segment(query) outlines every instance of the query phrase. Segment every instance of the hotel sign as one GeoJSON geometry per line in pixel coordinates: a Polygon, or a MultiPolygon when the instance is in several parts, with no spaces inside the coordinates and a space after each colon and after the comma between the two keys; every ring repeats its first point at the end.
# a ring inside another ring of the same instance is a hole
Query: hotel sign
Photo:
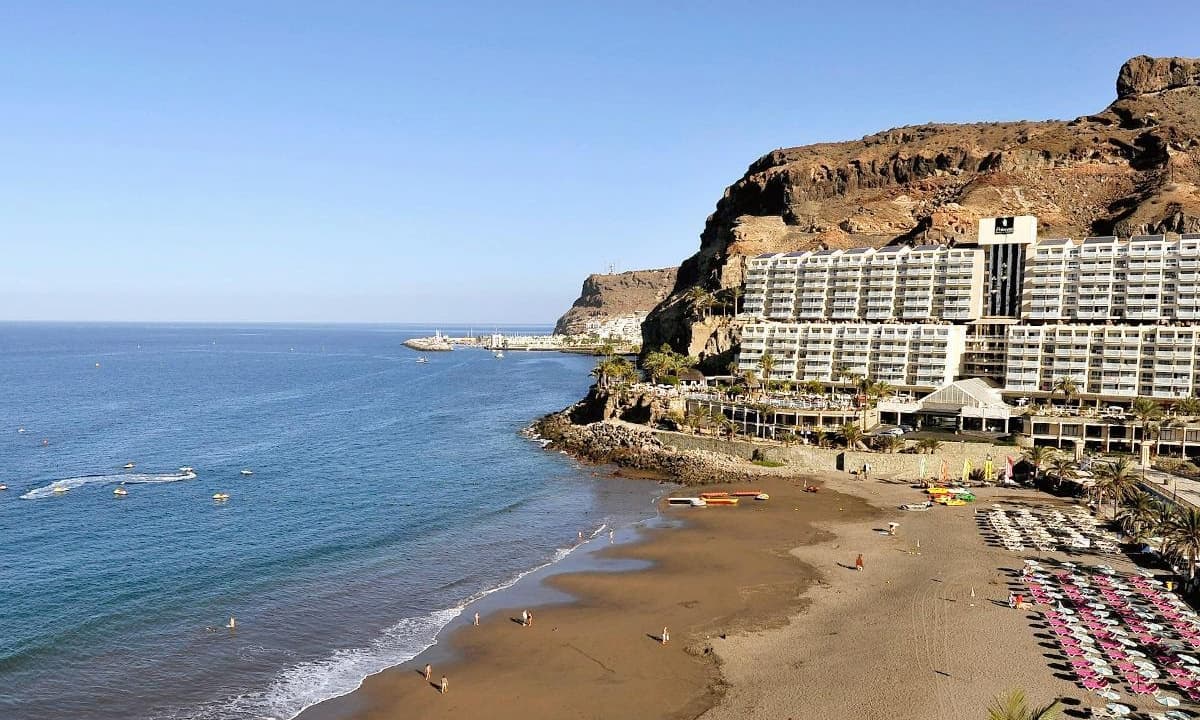
{"type": "Polygon", "coordinates": [[[994,235],[1011,235],[1014,233],[1015,217],[998,217],[994,219],[994,235]]]}

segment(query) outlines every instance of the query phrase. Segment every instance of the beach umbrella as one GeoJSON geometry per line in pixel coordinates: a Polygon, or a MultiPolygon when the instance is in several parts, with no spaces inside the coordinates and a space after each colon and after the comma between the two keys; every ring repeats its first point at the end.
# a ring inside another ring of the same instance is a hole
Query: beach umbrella
{"type": "Polygon", "coordinates": [[[1171,696],[1159,696],[1155,698],[1158,703],[1167,707],[1177,707],[1180,703],[1179,699],[1171,696]]]}
{"type": "Polygon", "coordinates": [[[941,462],[941,479],[943,484],[946,484],[948,481],[948,466],[944,458],[941,462]]]}
{"type": "Polygon", "coordinates": [[[972,468],[971,463],[969,459],[965,459],[964,461],[962,473],[962,482],[965,483],[969,482],[969,478],[972,468]]]}
{"type": "Polygon", "coordinates": [[[984,470],[986,482],[991,483],[995,481],[995,473],[994,464],[992,459],[990,456],[985,459],[984,470]]]}
{"type": "Polygon", "coordinates": [[[1013,458],[1010,456],[1006,456],[1006,483],[1011,484],[1013,483],[1014,467],[1013,458]]]}
{"type": "Polygon", "coordinates": [[[919,468],[918,472],[920,480],[924,480],[926,476],[926,457],[922,454],[919,459],[919,468]]]}

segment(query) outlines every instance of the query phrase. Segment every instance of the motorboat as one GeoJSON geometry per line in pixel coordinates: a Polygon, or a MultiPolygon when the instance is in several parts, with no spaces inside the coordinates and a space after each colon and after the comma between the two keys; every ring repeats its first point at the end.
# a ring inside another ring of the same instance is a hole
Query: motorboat
{"type": "Polygon", "coordinates": [[[428,358],[424,356],[419,356],[416,360],[417,363],[421,364],[425,364],[429,362],[428,358]]]}
{"type": "Polygon", "coordinates": [[[249,476],[253,475],[253,471],[249,469],[243,469],[239,472],[243,476],[249,476]]]}
{"type": "Polygon", "coordinates": [[[680,506],[703,507],[708,503],[703,498],[695,497],[669,497],[667,500],[668,505],[680,506]]]}
{"type": "Polygon", "coordinates": [[[8,489],[7,485],[5,484],[0,484],[0,491],[3,491],[8,489]]]}
{"type": "Polygon", "coordinates": [[[129,469],[134,469],[135,467],[135,463],[131,462],[124,464],[123,468],[128,470],[129,469]]]}
{"type": "Polygon", "coordinates": [[[56,485],[52,487],[52,492],[56,494],[62,494],[67,492],[71,489],[69,487],[61,485],[56,485]]]}
{"type": "Polygon", "coordinates": [[[755,501],[766,501],[770,499],[769,494],[765,493],[760,493],[754,496],[755,501]]]}
{"type": "Polygon", "coordinates": [[[113,494],[116,496],[124,496],[128,495],[128,491],[123,487],[118,487],[114,489],[113,494]]]}
{"type": "Polygon", "coordinates": [[[496,350],[493,354],[496,359],[503,359],[504,355],[503,351],[501,350],[496,350]]]}
{"type": "Polygon", "coordinates": [[[226,493],[222,493],[218,492],[220,493],[215,493],[212,497],[213,500],[218,501],[224,501],[229,499],[230,495],[226,493]]]}
{"type": "Polygon", "coordinates": [[[193,467],[189,466],[181,466],[178,470],[182,473],[194,473],[195,471],[193,467]]]}

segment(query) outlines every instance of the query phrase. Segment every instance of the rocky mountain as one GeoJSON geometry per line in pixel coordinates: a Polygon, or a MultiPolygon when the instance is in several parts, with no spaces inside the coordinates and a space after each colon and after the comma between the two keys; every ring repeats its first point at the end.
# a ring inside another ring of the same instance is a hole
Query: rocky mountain
{"type": "Polygon", "coordinates": [[[1075,237],[1200,231],[1200,59],[1138,57],[1124,63],[1116,80],[1117,99],[1104,110],[1067,121],[937,124],[895,128],[856,140],[775,150],[753,162],[743,177],[727,188],[701,234],[699,251],[682,263],[671,295],[653,310],[643,327],[644,348],[669,343],[679,351],[703,358],[707,371],[722,371],[735,354],[739,338],[736,321],[695,312],[686,293],[695,286],[716,293],[741,285],[745,258],[764,252],[916,242],[973,241],[978,218],[998,215],[1037,214],[1040,235],[1075,237]]]}
{"type": "Polygon", "coordinates": [[[675,284],[678,267],[663,269],[631,271],[614,274],[592,274],[584,281],[580,296],[571,307],[557,322],[554,330],[554,334],[578,334],[583,333],[589,320],[604,320],[632,313],[647,313],[668,296],[675,284]]]}

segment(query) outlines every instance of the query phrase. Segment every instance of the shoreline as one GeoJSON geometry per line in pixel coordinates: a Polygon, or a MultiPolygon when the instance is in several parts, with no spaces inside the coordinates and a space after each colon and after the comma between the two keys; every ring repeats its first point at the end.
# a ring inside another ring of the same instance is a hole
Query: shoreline
{"type": "Polygon", "coordinates": [[[669,508],[659,500],[661,522],[635,528],[634,540],[593,551],[601,568],[553,572],[537,583],[560,600],[531,604],[536,622],[526,629],[517,620],[523,607],[496,606],[483,617],[479,629],[470,625],[474,604],[446,628],[434,645],[410,661],[368,677],[355,691],[308,708],[298,720],[368,720],[392,716],[394,708],[405,708],[407,717],[479,717],[510,718],[579,716],[695,718],[717,705],[726,687],[712,643],[724,637],[782,627],[805,606],[804,597],[817,575],[789,553],[794,546],[824,540],[827,533],[814,525],[829,513],[858,520],[878,512],[865,502],[836,492],[807,493],[793,480],[774,477],[753,484],[771,493],[771,501],[730,508],[669,508]],[[426,661],[434,664],[434,681],[444,672],[450,680],[450,693],[443,697],[417,673],[426,661]],[[671,642],[664,646],[655,640],[665,625],[671,628],[671,642]],[[604,563],[635,563],[622,569],[603,570],[604,563]],[[495,698],[512,697],[505,707],[496,707],[495,698]]]}

